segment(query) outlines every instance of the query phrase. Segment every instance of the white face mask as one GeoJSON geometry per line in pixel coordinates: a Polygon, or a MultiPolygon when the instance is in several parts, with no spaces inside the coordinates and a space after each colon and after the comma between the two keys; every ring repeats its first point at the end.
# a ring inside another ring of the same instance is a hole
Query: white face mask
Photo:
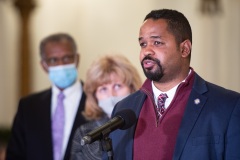
{"type": "Polygon", "coordinates": [[[126,97],[127,96],[116,96],[118,97],[114,96],[111,96],[111,97],[98,101],[98,104],[102,110],[106,113],[109,118],[110,118],[114,107],[118,102],[126,97]]]}

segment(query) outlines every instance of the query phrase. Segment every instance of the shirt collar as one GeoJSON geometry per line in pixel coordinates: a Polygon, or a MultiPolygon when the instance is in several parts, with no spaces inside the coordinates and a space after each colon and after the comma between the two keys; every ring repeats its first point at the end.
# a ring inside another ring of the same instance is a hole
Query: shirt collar
{"type": "Polygon", "coordinates": [[[190,74],[192,71],[191,67],[190,70],[186,78],[181,82],[166,92],[163,92],[157,88],[156,87],[153,82],[153,80],[151,84],[152,84],[152,88],[155,102],[157,105],[157,100],[159,95],[162,93],[166,93],[168,96],[167,100],[166,98],[166,103],[168,104],[167,106],[169,105],[175,94],[178,87],[181,83],[185,82],[187,78],[190,74]]]}
{"type": "MultiPolygon", "coordinates": [[[[74,90],[79,90],[77,89],[81,88],[81,84],[77,79],[74,84],[69,87],[65,88],[62,92],[65,94],[63,95],[70,95],[76,91],[74,90]]],[[[55,85],[52,86],[52,91],[54,95],[57,95],[62,91],[55,85]]]]}

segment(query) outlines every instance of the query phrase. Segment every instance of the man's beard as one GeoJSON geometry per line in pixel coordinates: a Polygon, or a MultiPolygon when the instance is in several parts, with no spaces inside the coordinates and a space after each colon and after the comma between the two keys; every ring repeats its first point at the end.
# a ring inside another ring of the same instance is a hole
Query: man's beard
{"type": "Polygon", "coordinates": [[[159,60],[151,57],[152,56],[147,55],[146,58],[145,56],[141,63],[143,70],[144,73],[147,78],[153,81],[160,81],[160,80],[163,76],[163,70],[159,60]],[[146,60],[148,60],[146,59],[154,61],[157,65],[158,66],[156,70],[152,71],[147,69],[144,69],[143,61],[146,60]]]}

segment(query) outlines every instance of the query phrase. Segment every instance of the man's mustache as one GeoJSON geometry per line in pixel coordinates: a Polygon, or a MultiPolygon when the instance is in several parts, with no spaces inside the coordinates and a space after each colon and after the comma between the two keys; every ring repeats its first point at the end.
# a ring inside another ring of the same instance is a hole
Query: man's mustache
{"type": "Polygon", "coordinates": [[[143,64],[143,61],[146,60],[151,60],[159,64],[160,64],[160,61],[159,60],[152,57],[148,55],[144,57],[141,63],[143,64]]]}

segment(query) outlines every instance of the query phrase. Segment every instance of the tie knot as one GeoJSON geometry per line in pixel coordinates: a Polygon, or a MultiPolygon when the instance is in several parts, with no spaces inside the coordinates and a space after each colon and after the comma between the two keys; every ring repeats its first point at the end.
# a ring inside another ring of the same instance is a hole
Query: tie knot
{"type": "Polygon", "coordinates": [[[60,92],[58,95],[58,99],[61,100],[63,100],[65,98],[65,94],[64,96],[63,92],[60,92]]]}
{"type": "Polygon", "coordinates": [[[158,98],[158,99],[163,101],[164,103],[165,101],[168,97],[166,93],[161,93],[158,98]]]}

